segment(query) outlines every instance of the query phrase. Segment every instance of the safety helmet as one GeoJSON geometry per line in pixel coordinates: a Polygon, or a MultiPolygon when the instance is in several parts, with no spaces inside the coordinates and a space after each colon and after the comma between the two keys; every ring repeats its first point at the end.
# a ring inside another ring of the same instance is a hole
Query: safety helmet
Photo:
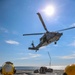
{"type": "Polygon", "coordinates": [[[13,75],[16,71],[14,66],[13,63],[8,61],[9,62],[5,62],[2,66],[1,71],[0,69],[1,73],[1,74],[6,75],[13,75]]]}
{"type": "Polygon", "coordinates": [[[68,65],[65,69],[63,75],[75,75],[75,64],[70,64],[72,65],[68,65]]]}

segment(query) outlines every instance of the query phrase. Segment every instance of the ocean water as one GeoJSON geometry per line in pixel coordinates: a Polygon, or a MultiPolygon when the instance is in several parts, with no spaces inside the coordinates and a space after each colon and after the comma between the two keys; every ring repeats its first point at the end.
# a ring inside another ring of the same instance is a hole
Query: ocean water
{"type": "Polygon", "coordinates": [[[29,66],[16,66],[16,68],[15,66],[16,70],[32,70],[39,69],[39,67],[35,67],[29,66]]]}
{"type": "MultiPolygon", "coordinates": [[[[16,66],[15,69],[18,70],[32,70],[39,69],[39,67],[27,66],[16,66]]],[[[1,66],[0,68],[1,70],[1,66]]]]}

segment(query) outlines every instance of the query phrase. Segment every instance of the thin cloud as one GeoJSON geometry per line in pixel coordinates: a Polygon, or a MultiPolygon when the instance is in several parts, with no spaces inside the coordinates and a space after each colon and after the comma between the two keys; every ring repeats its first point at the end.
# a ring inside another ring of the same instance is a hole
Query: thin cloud
{"type": "Polygon", "coordinates": [[[60,59],[75,59],[75,54],[70,55],[62,56],[56,56],[60,59]]]}
{"type": "Polygon", "coordinates": [[[28,53],[28,55],[24,57],[20,58],[17,59],[24,60],[31,59],[32,58],[36,58],[42,56],[40,54],[36,54],[28,53]]]}
{"type": "Polygon", "coordinates": [[[74,23],[70,26],[75,26],[75,23],[74,23]]]}
{"type": "Polygon", "coordinates": [[[29,53],[29,56],[33,58],[38,57],[42,56],[39,54],[35,54],[29,53]]]}
{"type": "Polygon", "coordinates": [[[18,59],[22,60],[31,59],[27,57],[23,57],[18,59]]]}
{"type": "Polygon", "coordinates": [[[16,31],[12,31],[12,34],[18,35],[19,33],[16,31]]]}
{"type": "Polygon", "coordinates": [[[12,40],[6,40],[5,42],[9,44],[19,45],[19,42],[12,40]]]}
{"type": "Polygon", "coordinates": [[[6,28],[0,27],[0,31],[6,33],[8,33],[8,30],[6,28]]]}
{"type": "Polygon", "coordinates": [[[75,40],[70,44],[68,45],[70,46],[74,46],[75,48],[75,40]]]}

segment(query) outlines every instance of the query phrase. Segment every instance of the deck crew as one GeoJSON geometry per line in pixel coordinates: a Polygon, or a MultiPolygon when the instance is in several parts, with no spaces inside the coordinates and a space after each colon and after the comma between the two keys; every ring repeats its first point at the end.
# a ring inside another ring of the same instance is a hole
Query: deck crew
{"type": "Polygon", "coordinates": [[[2,73],[0,74],[7,75],[12,75],[16,73],[16,71],[13,63],[8,61],[9,62],[5,62],[0,71],[2,73]]]}

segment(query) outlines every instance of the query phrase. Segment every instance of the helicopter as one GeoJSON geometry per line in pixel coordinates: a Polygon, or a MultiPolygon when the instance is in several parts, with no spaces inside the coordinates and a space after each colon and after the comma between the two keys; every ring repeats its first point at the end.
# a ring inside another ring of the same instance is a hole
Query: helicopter
{"type": "Polygon", "coordinates": [[[46,32],[42,33],[35,33],[27,34],[23,34],[23,36],[36,35],[44,35],[40,38],[40,42],[36,47],[33,42],[31,43],[32,47],[27,48],[30,50],[35,50],[35,51],[39,50],[40,47],[46,46],[51,43],[54,42],[54,44],[57,44],[57,42],[63,34],[64,33],[60,33],[58,32],[63,31],[75,28],[75,26],[67,28],[53,32],[48,31],[48,30],[44,22],[40,13],[38,12],[37,14],[46,32]]]}

